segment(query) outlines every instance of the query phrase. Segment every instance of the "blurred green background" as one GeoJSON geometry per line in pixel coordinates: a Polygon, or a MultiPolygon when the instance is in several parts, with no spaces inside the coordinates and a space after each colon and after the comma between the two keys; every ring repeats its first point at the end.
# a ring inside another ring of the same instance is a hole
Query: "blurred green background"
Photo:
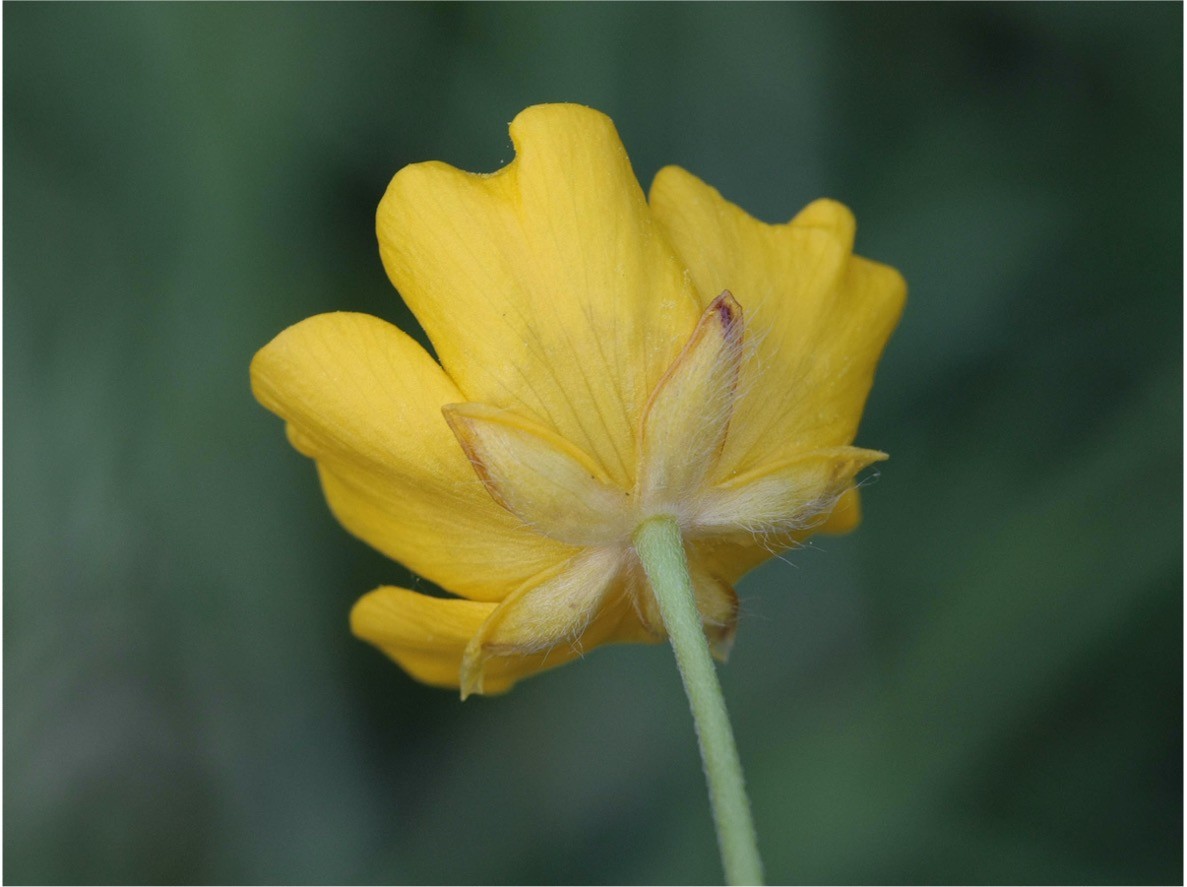
{"type": "Polygon", "coordinates": [[[762,568],[741,585],[744,614],[734,657],[723,673],[772,882],[1179,882],[1182,877],[1182,9],[1180,5],[4,5],[4,881],[9,882],[715,882],[720,872],[690,721],[670,654],[661,647],[606,649],[497,698],[468,701],[418,685],[347,631],[347,609],[363,591],[409,577],[339,529],[324,505],[312,469],[248,392],[249,358],[281,328],[319,311],[355,308],[411,324],[378,261],[372,215],[388,180],[403,164],[429,158],[489,171],[512,159],[506,124],[525,105],[558,99],[592,104],[614,117],[645,187],[662,164],[681,164],[763,219],[782,221],[816,196],[841,198],[858,214],[858,252],[901,267],[912,287],[907,312],[883,363],[858,442],[893,454],[867,495],[864,528],[762,568]]]}

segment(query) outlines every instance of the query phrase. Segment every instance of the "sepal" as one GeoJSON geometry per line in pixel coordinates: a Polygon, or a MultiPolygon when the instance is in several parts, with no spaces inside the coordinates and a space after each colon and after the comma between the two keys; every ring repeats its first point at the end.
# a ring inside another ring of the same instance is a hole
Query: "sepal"
{"type": "Polygon", "coordinates": [[[629,500],[625,492],[612,484],[594,459],[549,429],[515,413],[484,404],[466,403],[446,405],[442,412],[477,473],[494,500],[539,533],[559,541],[580,546],[609,544],[621,535],[619,526],[626,518],[629,500]]]}

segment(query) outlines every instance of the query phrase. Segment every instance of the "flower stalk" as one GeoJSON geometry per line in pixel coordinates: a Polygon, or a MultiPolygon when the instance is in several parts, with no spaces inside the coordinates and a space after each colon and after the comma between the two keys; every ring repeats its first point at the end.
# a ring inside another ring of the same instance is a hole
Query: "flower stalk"
{"type": "Polygon", "coordinates": [[[634,536],[634,545],[649,581],[674,650],[675,656],[692,712],[707,783],[727,884],[762,884],[762,866],[739,757],[724,700],[696,604],[680,527],[674,517],[658,516],[641,523],[634,536]]]}

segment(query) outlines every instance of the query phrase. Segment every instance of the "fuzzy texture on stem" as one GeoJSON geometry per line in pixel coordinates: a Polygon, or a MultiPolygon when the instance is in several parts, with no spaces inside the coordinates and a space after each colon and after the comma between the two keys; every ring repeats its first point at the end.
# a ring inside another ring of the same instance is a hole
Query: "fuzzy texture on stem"
{"type": "Polygon", "coordinates": [[[673,647],[694,720],[727,882],[733,884],[762,884],[762,869],[750,807],[733,733],[696,603],[680,528],[674,517],[651,517],[637,528],[633,544],[649,581],[673,647]]]}

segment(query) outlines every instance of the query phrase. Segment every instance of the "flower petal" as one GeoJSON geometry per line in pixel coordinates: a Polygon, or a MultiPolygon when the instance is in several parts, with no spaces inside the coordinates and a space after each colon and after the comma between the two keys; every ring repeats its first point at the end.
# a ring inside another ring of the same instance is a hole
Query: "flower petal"
{"type": "Polygon", "coordinates": [[[379,647],[416,679],[435,686],[454,687],[458,685],[461,656],[467,643],[498,605],[494,603],[432,597],[396,587],[382,587],[360,598],[351,611],[351,629],[356,636],[379,647]]]}
{"type": "Polygon", "coordinates": [[[589,456],[546,428],[513,413],[486,405],[469,403],[446,406],[444,415],[493,499],[537,532],[562,542],[581,546],[611,544],[630,531],[627,493],[610,484],[601,469],[589,456]]]}
{"type": "Polygon", "coordinates": [[[463,699],[472,693],[484,693],[485,663],[492,657],[521,656],[575,644],[601,610],[609,594],[618,581],[623,558],[622,552],[614,549],[589,549],[539,583],[529,583],[511,595],[498,606],[469,641],[462,661],[461,690],[463,699]]]}
{"type": "Polygon", "coordinates": [[[704,537],[695,540],[698,561],[702,567],[725,582],[733,584],[739,582],[742,577],[756,567],[775,556],[781,551],[795,546],[798,539],[793,535],[776,539],[747,533],[736,533],[729,535],[704,537]]]}
{"type": "MultiPolygon", "coordinates": [[[[381,587],[363,596],[351,611],[351,629],[357,637],[376,646],[418,680],[435,687],[459,688],[463,655],[466,647],[498,605],[491,603],[437,598],[396,587],[381,587]]],[[[529,655],[492,656],[484,663],[482,692],[489,695],[507,691],[520,679],[571,661],[597,646],[622,642],[656,642],[640,625],[634,613],[621,597],[606,604],[583,634],[572,643],[529,655]]]]}
{"type": "Polygon", "coordinates": [[[573,549],[532,533],[490,499],[441,414],[442,405],[459,400],[459,390],[416,342],[392,325],[364,314],[337,313],[315,316],[284,331],[256,355],[251,368],[253,391],[260,402],[288,422],[289,438],[298,450],[317,461],[325,494],[334,513],[349,531],[426,578],[461,595],[497,601],[529,578],[572,557],[573,549]]]}
{"type": "Polygon", "coordinates": [[[522,111],[509,128],[517,155],[512,163],[492,175],[469,174],[435,161],[407,166],[394,177],[380,205],[377,222],[382,258],[390,277],[427,332],[443,364],[467,399],[512,409],[548,427],[595,458],[617,485],[630,490],[635,478],[634,456],[639,418],[646,399],[696,323],[701,305],[679,262],[654,222],[612,122],[598,111],[575,105],[542,105],[522,111]]]}
{"type": "Polygon", "coordinates": [[[736,477],[727,483],[705,493],[699,504],[695,520],[696,529],[707,533],[726,532],[740,527],[750,534],[777,535],[817,530],[827,522],[843,492],[848,488],[855,474],[868,465],[887,458],[885,453],[853,447],[838,447],[801,456],[777,465],[736,477]]]}
{"type": "Polygon", "coordinates": [[[833,535],[845,534],[856,528],[861,520],[861,509],[860,494],[856,486],[850,486],[841,494],[827,519],[817,527],[816,532],[833,535]]]}
{"type": "Polygon", "coordinates": [[[902,311],[906,286],[897,270],[853,256],[854,217],[841,203],[815,201],[788,224],[773,226],[761,223],[721,197],[719,193],[680,168],[667,167],[657,175],[650,194],[651,205],[702,293],[729,289],[745,310],[755,352],[742,371],[741,396],[716,475],[720,480],[801,453],[852,442],[879,357],[902,311]]]}
{"type": "Polygon", "coordinates": [[[654,511],[666,505],[658,498],[669,499],[673,513],[679,512],[679,505],[699,490],[716,463],[730,423],[742,353],[744,323],[740,307],[727,290],[712,302],[703,315],[688,343],[658,385],[647,406],[642,425],[640,497],[654,511]]]}

